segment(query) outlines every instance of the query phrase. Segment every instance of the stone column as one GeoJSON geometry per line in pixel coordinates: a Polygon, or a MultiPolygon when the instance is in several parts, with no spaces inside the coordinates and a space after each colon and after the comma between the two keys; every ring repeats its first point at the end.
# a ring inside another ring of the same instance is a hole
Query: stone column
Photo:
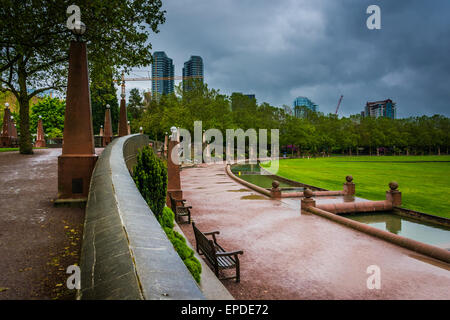
{"type": "Polygon", "coordinates": [[[14,121],[14,117],[12,116],[9,118],[11,119],[10,123],[11,131],[10,136],[11,134],[11,138],[17,139],[18,135],[17,134],[17,129],[14,121]]]}
{"type": "Polygon", "coordinates": [[[343,186],[344,195],[350,196],[355,195],[355,184],[351,181],[353,181],[353,177],[351,175],[347,175],[349,176],[346,176],[346,181],[343,186]]]}
{"type": "Polygon", "coordinates": [[[313,192],[309,189],[305,189],[304,192],[304,198],[301,199],[301,203],[300,210],[301,212],[308,207],[314,207],[316,206],[316,202],[315,201],[312,197],[313,196],[313,192]]]}
{"type": "Polygon", "coordinates": [[[85,201],[88,195],[91,176],[98,156],[95,154],[92,121],[87,52],[86,43],[79,41],[72,41],[70,45],[69,54],[69,63],[64,130],[62,155],[58,157],[58,200],[54,203],[69,202],[67,199],[76,199],[85,201]]]}
{"type": "Polygon", "coordinates": [[[398,184],[397,182],[393,181],[394,182],[390,182],[389,185],[390,190],[388,191],[386,191],[386,199],[387,201],[391,201],[393,206],[401,206],[402,204],[402,197],[401,192],[397,190],[399,185],[398,184]]]}
{"type": "Polygon", "coordinates": [[[103,142],[103,146],[107,147],[106,146],[112,141],[113,134],[112,129],[111,114],[110,105],[108,104],[107,103],[106,107],[104,123],[104,127],[103,142]]]}
{"type": "MultiPolygon", "coordinates": [[[[175,139],[175,134],[172,134],[171,140],[170,140],[169,144],[167,161],[168,173],[168,182],[167,191],[171,193],[173,198],[178,199],[182,199],[182,195],[180,175],[180,169],[178,153],[177,151],[179,142],[175,139]]],[[[168,196],[167,197],[166,202],[169,207],[170,205],[170,200],[168,196]]]]}
{"type": "Polygon", "coordinates": [[[0,147],[10,147],[11,145],[11,129],[12,131],[10,120],[11,115],[8,103],[5,103],[4,115],[3,119],[2,132],[0,139],[0,147]]]}
{"type": "Polygon", "coordinates": [[[168,152],[168,135],[166,131],[164,141],[164,156],[167,160],[168,152]]]}
{"type": "Polygon", "coordinates": [[[130,135],[131,133],[130,121],[127,121],[127,134],[130,135]]]}
{"type": "Polygon", "coordinates": [[[104,135],[103,125],[101,125],[100,129],[99,136],[103,137],[104,135]]]}
{"type": "Polygon", "coordinates": [[[142,125],[139,129],[139,133],[142,134],[144,134],[142,125]]]}
{"type": "Polygon", "coordinates": [[[46,145],[44,133],[42,121],[42,117],[40,114],[39,117],[37,128],[37,135],[35,145],[35,147],[45,147],[46,145]]]}
{"type": "Polygon", "coordinates": [[[118,136],[120,137],[128,135],[128,126],[127,113],[125,99],[125,94],[126,93],[122,92],[122,98],[120,104],[119,119],[119,123],[118,136]]]}

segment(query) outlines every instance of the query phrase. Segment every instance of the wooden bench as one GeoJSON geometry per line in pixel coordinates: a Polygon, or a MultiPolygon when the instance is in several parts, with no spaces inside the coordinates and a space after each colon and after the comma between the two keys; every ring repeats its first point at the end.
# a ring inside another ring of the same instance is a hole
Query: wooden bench
{"type": "Polygon", "coordinates": [[[236,279],[236,282],[240,282],[240,264],[238,255],[243,253],[243,251],[236,251],[228,252],[217,243],[216,235],[221,233],[219,231],[215,231],[202,233],[195,225],[195,223],[192,223],[196,241],[196,250],[200,255],[204,255],[207,261],[214,269],[215,273],[218,278],[222,280],[231,279],[236,279]],[[233,269],[234,267],[236,270],[236,275],[232,277],[228,277],[222,278],[219,277],[219,271],[225,269],[233,269]],[[206,236],[212,236],[212,240],[207,238],[206,236]]]}
{"type": "Polygon", "coordinates": [[[186,216],[188,217],[188,222],[186,223],[190,224],[191,220],[191,214],[190,210],[193,206],[186,206],[185,204],[186,200],[184,199],[176,199],[172,197],[172,193],[168,192],[169,197],[172,211],[174,212],[176,221],[179,222],[181,221],[181,217],[186,216]],[[182,205],[177,205],[180,204],[182,205]]]}

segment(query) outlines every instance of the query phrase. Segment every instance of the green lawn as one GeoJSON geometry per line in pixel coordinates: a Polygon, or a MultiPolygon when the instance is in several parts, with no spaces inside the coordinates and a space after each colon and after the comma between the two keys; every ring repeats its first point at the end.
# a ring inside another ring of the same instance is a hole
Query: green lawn
{"type": "Polygon", "coordinates": [[[341,190],[346,175],[352,175],[356,186],[356,195],[371,200],[385,200],[385,191],[389,189],[388,185],[389,181],[398,181],[399,189],[402,193],[403,207],[448,218],[450,218],[450,156],[361,156],[359,157],[338,157],[307,159],[295,159],[281,160],[278,175],[304,183],[332,190],[341,190]],[[435,161],[449,161],[447,162],[433,162],[435,161]]]}
{"type": "MultiPolygon", "coordinates": [[[[19,148],[0,148],[0,152],[4,152],[19,151],[19,148]]],[[[45,147],[40,147],[38,148],[32,148],[35,149],[48,149],[45,147]]]]}

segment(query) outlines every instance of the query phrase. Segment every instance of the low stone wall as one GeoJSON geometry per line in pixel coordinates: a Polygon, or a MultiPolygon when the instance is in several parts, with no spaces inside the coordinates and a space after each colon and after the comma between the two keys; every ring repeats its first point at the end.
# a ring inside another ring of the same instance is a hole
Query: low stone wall
{"type": "Polygon", "coordinates": [[[81,288],[78,293],[78,299],[178,299],[182,300],[193,299],[204,299],[202,292],[178,255],[135,185],[128,171],[136,162],[136,153],[138,149],[148,144],[148,136],[136,134],[115,139],[104,150],[98,160],[92,176],[90,190],[87,204],[81,255],[81,288]]]}
{"type": "Polygon", "coordinates": [[[446,227],[450,227],[450,219],[433,215],[428,214],[404,208],[398,207],[394,207],[393,212],[398,215],[419,220],[426,223],[437,224],[446,227]]]}

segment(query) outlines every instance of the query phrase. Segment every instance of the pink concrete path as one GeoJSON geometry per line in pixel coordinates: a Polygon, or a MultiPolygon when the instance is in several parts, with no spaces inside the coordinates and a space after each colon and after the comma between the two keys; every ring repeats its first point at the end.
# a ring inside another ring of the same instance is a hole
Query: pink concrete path
{"type": "MultiPolygon", "coordinates": [[[[181,172],[183,196],[192,207],[193,219],[201,231],[220,230],[219,241],[228,250],[244,250],[241,262],[241,284],[228,280],[223,281],[235,298],[240,299],[450,299],[450,265],[432,259],[375,238],[315,215],[300,215],[299,211],[287,202],[269,199],[252,191],[237,183],[226,175],[223,165],[213,165],[208,167],[186,169],[181,172]],[[366,283],[369,276],[366,272],[369,265],[378,265],[381,270],[381,290],[368,290],[366,283]]],[[[182,229],[193,245],[195,243],[191,225],[183,224],[182,229]]]]}

